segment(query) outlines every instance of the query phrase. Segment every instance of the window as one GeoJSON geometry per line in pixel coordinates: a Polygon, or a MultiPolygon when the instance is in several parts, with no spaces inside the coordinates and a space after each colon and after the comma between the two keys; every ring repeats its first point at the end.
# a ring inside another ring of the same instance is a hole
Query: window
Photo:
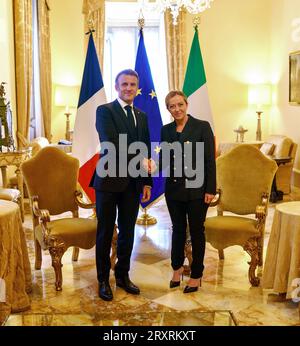
{"type": "MultiPolygon", "coordinates": [[[[106,29],[105,40],[103,77],[107,100],[111,101],[117,97],[114,85],[115,77],[119,71],[128,68],[134,69],[139,38],[139,29],[138,25],[139,11],[139,7],[138,3],[126,3],[106,2],[106,29]]],[[[168,91],[167,69],[165,39],[163,15],[155,12],[148,12],[143,14],[145,18],[144,39],[152,75],[152,76],[158,99],[163,123],[169,122],[170,118],[168,113],[165,108],[164,99],[168,91]]]]}

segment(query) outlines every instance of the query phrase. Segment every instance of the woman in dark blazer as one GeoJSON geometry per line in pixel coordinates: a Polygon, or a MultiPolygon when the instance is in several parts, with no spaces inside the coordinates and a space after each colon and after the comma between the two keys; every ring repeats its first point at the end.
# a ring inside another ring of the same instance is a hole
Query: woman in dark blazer
{"type": "Polygon", "coordinates": [[[163,152],[163,145],[161,152],[161,167],[169,166],[169,173],[166,178],[165,195],[166,200],[173,227],[171,257],[171,263],[173,270],[173,276],[170,282],[170,288],[176,287],[180,285],[180,279],[183,273],[184,251],[186,236],[187,223],[189,224],[192,246],[192,254],[193,260],[191,266],[191,274],[188,283],[183,292],[186,293],[197,291],[201,283],[204,266],[205,241],[204,224],[208,207],[216,192],[215,142],[213,133],[209,123],[195,118],[187,113],[188,102],[186,97],[181,91],[171,91],[166,97],[165,102],[168,110],[174,119],[173,122],[162,127],[161,134],[161,142],[173,148],[175,143],[181,148],[182,162],[176,158],[175,151],[170,156],[168,164],[164,163],[163,152]],[[191,178],[191,174],[186,173],[194,170],[198,177],[202,176],[201,184],[194,184],[196,176],[191,178]],[[201,142],[205,143],[202,152],[199,148],[201,142]],[[193,149],[189,151],[183,151],[189,147],[193,149]],[[178,171],[183,172],[178,175],[178,171]]]}

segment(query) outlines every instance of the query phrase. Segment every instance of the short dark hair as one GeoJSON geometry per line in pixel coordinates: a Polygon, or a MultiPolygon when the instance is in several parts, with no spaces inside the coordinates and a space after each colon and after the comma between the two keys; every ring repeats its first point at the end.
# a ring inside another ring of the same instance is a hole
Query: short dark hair
{"type": "Polygon", "coordinates": [[[167,110],[168,108],[168,106],[170,99],[178,95],[178,96],[182,96],[186,104],[188,104],[187,97],[182,91],[174,90],[172,91],[170,91],[165,98],[165,103],[167,110]]]}
{"type": "Polygon", "coordinates": [[[118,84],[118,80],[121,75],[129,75],[134,76],[136,77],[138,82],[139,82],[139,77],[137,72],[131,69],[127,69],[120,71],[117,75],[115,79],[115,84],[118,84]]]}

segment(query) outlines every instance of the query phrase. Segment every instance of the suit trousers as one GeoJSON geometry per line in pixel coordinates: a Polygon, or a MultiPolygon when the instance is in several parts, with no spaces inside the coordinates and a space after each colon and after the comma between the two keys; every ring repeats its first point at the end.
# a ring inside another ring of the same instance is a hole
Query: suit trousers
{"type": "Polygon", "coordinates": [[[109,279],[110,270],[111,266],[110,259],[111,244],[116,217],[117,216],[118,229],[117,254],[117,262],[115,268],[115,277],[122,277],[127,276],[130,268],[130,259],[133,247],[134,239],[134,229],[138,213],[140,194],[137,190],[135,180],[131,179],[125,190],[121,192],[109,192],[96,190],[96,210],[98,221],[96,241],[96,257],[97,277],[99,282],[106,281],[109,279]]]}
{"type": "Polygon", "coordinates": [[[199,199],[184,201],[173,200],[166,197],[167,204],[172,223],[173,230],[172,235],[171,264],[174,271],[183,266],[185,258],[184,254],[184,250],[186,239],[187,221],[189,225],[192,247],[192,254],[193,260],[191,266],[191,273],[190,277],[197,279],[202,277],[204,267],[205,241],[204,224],[208,207],[209,205],[204,202],[203,198],[199,199]]]}

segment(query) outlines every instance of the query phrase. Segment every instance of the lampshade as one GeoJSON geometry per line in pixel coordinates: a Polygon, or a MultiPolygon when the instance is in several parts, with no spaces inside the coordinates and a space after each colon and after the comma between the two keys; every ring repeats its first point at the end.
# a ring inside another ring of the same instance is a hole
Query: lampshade
{"type": "Polygon", "coordinates": [[[251,105],[255,105],[257,108],[258,111],[263,105],[270,105],[271,101],[271,90],[270,85],[266,84],[259,84],[257,85],[249,85],[248,90],[248,104],[251,105]]]}
{"type": "Polygon", "coordinates": [[[55,106],[73,107],[77,107],[79,96],[79,86],[58,85],[56,85],[55,90],[55,106]]]}

